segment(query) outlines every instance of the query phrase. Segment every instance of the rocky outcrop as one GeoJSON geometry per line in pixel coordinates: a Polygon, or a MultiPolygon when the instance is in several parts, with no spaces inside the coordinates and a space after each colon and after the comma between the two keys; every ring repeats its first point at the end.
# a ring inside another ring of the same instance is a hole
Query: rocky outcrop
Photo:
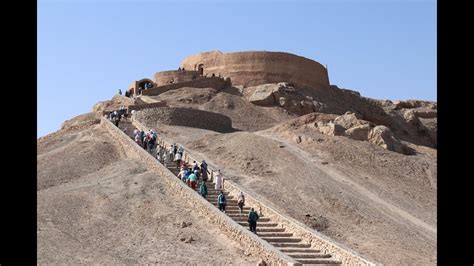
{"type": "Polygon", "coordinates": [[[263,106],[279,106],[294,114],[303,115],[315,112],[323,112],[326,107],[326,105],[313,99],[312,97],[304,95],[293,87],[290,83],[284,82],[274,83],[245,88],[247,97],[249,101],[256,105],[263,106]]]}
{"type": "Polygon", "coordinates": [[[127,107],[127,106],[135,104],[135,100],[134,99],[119,95],[115,95],[111,100],[104,101],[96,103],[93,107],[92,110],[94,112],[107,112],[119,109],[120,106],[124,106],[127,107]]]}
{"type": "Polygon", "coordinates": [[[433,110],[437,109],[437,103],[433,102],[416,100],[407,100],[405,101],[397,101],[393,102],[394,108],[394,109],[398,110],[403,109],[424,108],[429,109],[433,109],[433,110]]]}
{"type": "Polygon", "coordinates": [[[256,105],[263,106],[271,106],[275,104],[275,98],[274,93],[277,93],[278,91],[281,87],[277,84],[266,84],[264,85],[258,86],[256,87],[254,92],[250,96],[248,100],[252,103],[256,105]]]}
{"type": "Polygon", "coordinates": [[[437,144],[436,131],[432,123],[436,123],[437,111],[437,106],[436,102],[408,100],[410,101],[402,101],[378,100],[360,96],[359,92],[331,85],[329,89],[324,91],[316,91],[308,89],[298,89],[298,93],[312,98],[313,100],[324,104],[324,108],[315,111],[334,114],[341,115],[349,111],[355,114],[358,119],[362,119],[370,122],[376,125],[383,125],[391,129],[394,135],[397,139],[409,142],[414,144],[436,148],[437,144]],[[425,125],[430,123],[430,128],[425,125]],[[430,121],[426,119],[435,119],[430,121]]]}
{"type": "Polygon", "coordinates": [[[360,141],[368,141],[389,150],[404,154],[413,154],[412,150],[398,140],[393,133],[388,127],[381,125],[377,126],[368,121],[358,119],[354,113],[346,112],[345,114],[337,117],[332,121],[318,121],[314,126],[323,134],[333,136],[343,136],[360,141]]]}
{"type": "Polygon", "coordinates": [[[388,127],[384,126],[375,126],[369,133],[368,138],[369,136],[369,141],[388,150],[408,155],[413,153],[409,148],[394,137],[392,131],[388,127]]]}
{"type": "Polygon", "coordinates": [[[352,139],[357,140],[364,141],[369,139],[369,132],[370,134],[372,128],[371,127],[369,124],[365,124],[363,125],[358,125],[345,130],[343,135],[352,139]]]}
{"type": "Polygon", "coordinates": [[[345,130],[343,127],[338,124],[335,124],[335,123],[331,121],[332,122],[324,123],[325,122],[318,123],[318,128],[321,133],[326,135],[335,136],[339,136],[344,134],[345,130]]]}
{"type": "Polygon", "coordinates": [[[428,109],[420,108],[421,109],[416,109],[414,110],[415,114],[418,118],[426,118],[428,119],[433,118],[437,118],[437,110],[432,109],[428,109]]]}
{"type": "Polygon", "coordinates": [[[346,129],[349,129],[353,127],[362,125],[370,123],[368,121],[360,120],[357,118],[355,114],[350,112],[346,112],[344,115],[337,117],[333,122],[341,126],[346,129]]]}

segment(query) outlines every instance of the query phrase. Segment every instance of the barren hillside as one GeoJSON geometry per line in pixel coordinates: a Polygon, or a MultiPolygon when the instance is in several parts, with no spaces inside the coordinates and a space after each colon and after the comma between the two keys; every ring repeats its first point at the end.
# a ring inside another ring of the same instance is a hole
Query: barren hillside
{"type": "Polygon", "coordinates": [[[237,243],[231,241],[221,234],[217,228],[208,225],[204,217],[200,216],[184,202],[167,191],[162,180],[149,172],[135,160],[126,158],[121,149],[108,136],[106,131],[97,124],[78,130],[62,130],[38,140],[38,264],[181,264],[186,263],[211,264],[227,264],[231,263],[247,265],[254,264],[259,259],[244,255],[237,243]]]}

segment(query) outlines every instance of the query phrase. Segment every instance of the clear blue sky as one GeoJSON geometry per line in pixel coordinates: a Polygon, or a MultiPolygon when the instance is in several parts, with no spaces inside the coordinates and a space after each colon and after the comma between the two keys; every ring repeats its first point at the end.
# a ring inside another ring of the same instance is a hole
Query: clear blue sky
{"type": "Polygon", "coordinates": [[[38,137],[58,130],[62,122],[75,116],[91,111],[96,102],[110,99],[120,87],[122,91],[135,80],[152,77],[158,71],[177,69],[182,59],[189,55],[203,51],[220,50],[224,52],[251,50],[282,51],[306,57],[328,65],[330,82],[341,87],[359,91],[363,96],[380,99],[419,99],[436,101],[437,76],[436,33],[436,2],[427,0],[371,1],[303,1],[186,1],[181,2],[141,0],[134,1],[90,0],[38,0],[38,137]]]}

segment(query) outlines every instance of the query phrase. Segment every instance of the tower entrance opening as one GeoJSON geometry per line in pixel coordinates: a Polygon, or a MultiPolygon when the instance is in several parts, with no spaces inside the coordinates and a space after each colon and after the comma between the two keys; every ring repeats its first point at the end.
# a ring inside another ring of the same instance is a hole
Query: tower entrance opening
{"type": "Polygon", "coordinates": [[[199,64],[198,66],[198,70],[201,76],[203,76],[204,65],[203,64],[199,64]]]}

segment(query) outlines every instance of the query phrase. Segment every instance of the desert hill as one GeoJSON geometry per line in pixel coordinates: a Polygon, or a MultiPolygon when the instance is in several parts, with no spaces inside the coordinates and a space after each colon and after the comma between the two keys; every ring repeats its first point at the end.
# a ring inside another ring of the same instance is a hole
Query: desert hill
{"type": "MultiPolygon", "coordinates": [[[[255,69],[266,70],[272,55],[242,54],[218,60],[222,55],[214,52],[184,60],[187,69],[196,61],[211,56],[209,70],[171,71],[155,74],[155,87],[131,98],[120,96],[96,104],[91,112],[66,121],[60,130],[38,140],[38,256],[43,263],[129,263],[200,262],[245,264],[258,262],[258,254],[243,255],[242,246],[219,233],[217,228],[210,226],[195,212],[177,198],[169,195],[161,178],[148,172],[141,162],[127,156],[122,146],[107,136],[107,132],[99,123],[101,117],[123,105],[136,111],[131,117],[147,127],[156,129],[159,136],[180,144],[199,159],[204,159],[212,166],[221,169],[225,177],[262,198],[267,205],[375,261],[388,265],[436,265],[437,219],[437,103],[417,100],[396,101],[372,99],[361,96],[358,92],[327,84],[324,78],[306,79],[299,74],[291,75],[276,67],[271,74],[240,70],[243,60],[256,60],[255,69]],[[241,75],[236,80],[246,84],[225,85],[205,76],[218,70],[227,75],[241,75]],[[183,79],[188,77],[192,80],[174,83],[168,81],[169,77],[183,79]],[[197,240],[187,244],[178,239],[190,236],[197,240]],[[230,119],[232,130],[228,129],[223,117],[230,119]],[[181,228],[182,221],[190,221],[192,225],[181,228]],[[212,249],[219,251],[209,256],[212,249]],[[200,75],[193,87],[196,75],[200,75]]],[[[307,63],[323,76],[326,72],[321,66],[307,63]]],[[[130,91],[137,92],[138,80],[130,91]]],[[[130,133],[134,128],[127,122],[127,129],[130,133]]]]}

